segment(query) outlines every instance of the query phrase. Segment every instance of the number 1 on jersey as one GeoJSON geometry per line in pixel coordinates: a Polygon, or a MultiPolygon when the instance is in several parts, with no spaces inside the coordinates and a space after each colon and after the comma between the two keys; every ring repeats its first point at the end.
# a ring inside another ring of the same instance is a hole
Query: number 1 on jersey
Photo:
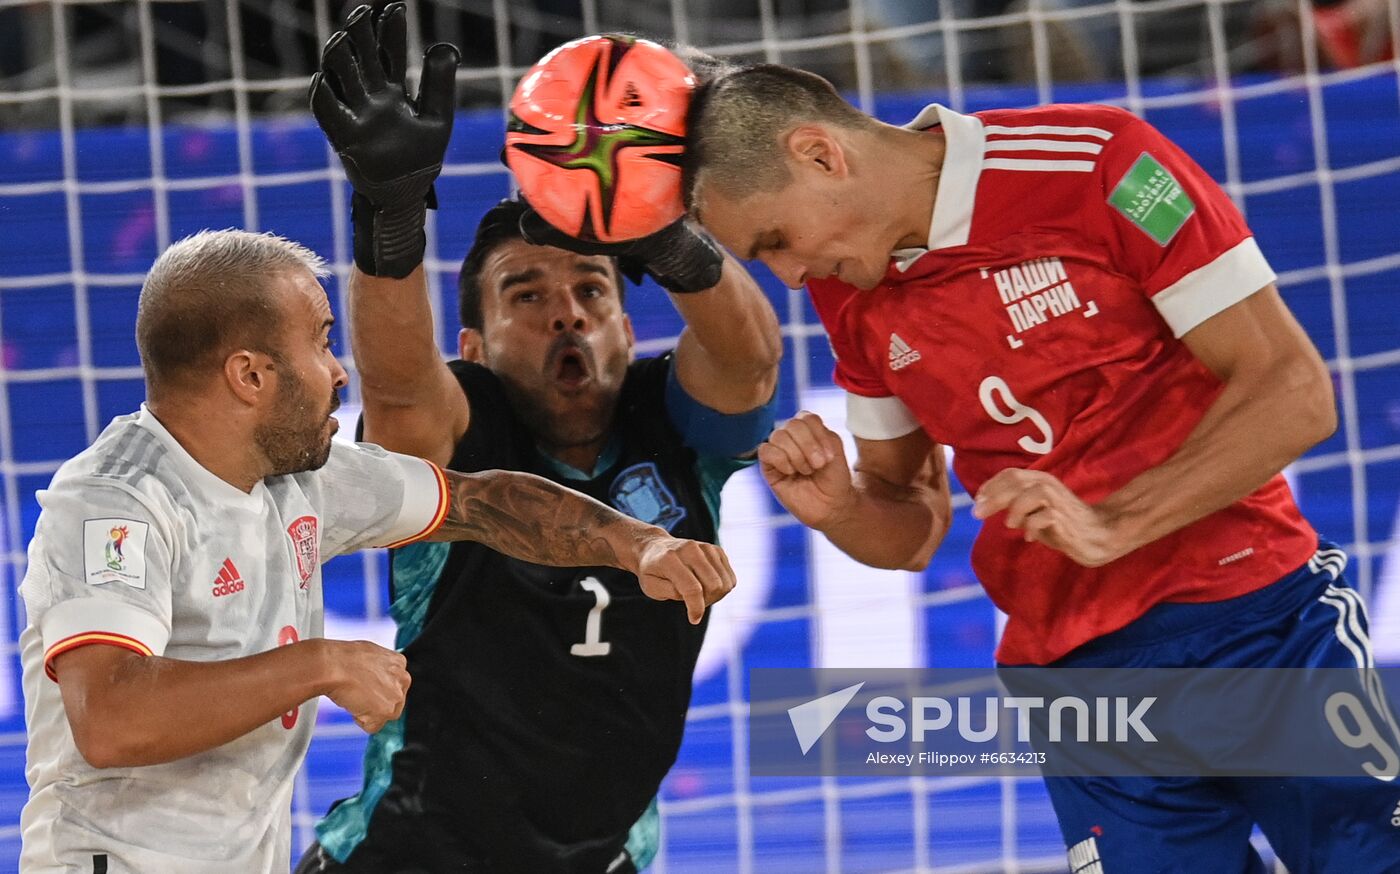
{"type": "Polygon", "coordinates": [[[595,604],[589,612],[586,622],[584,642],[571,645],[571,654],[582,657],[603,656],[610,654],[611,643],[601,640],[601,621],[602,613],[610,605],[610,594],[604,585],[595,577],[586,577],[580,581],[580,587],[594,594],[595,604]]]}

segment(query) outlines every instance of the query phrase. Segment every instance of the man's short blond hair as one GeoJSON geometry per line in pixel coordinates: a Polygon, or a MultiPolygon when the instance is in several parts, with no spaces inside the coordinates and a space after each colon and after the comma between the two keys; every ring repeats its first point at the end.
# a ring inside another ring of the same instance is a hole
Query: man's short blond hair
{"type": "Polygon", "coordinates": [[[326,261],[306,247],[274,234],[230,229],[201,231],[172,244],[156,260],[147,275],[140,294],[136,324],[137,344],[150,390],[190,382],[193,377],[219,369],[229,353],[241,348],[277,355],[282,329],[283,304],[273,293],[273,281],[288,272],[307,271],[319,279],[329,274],[326,261]]]}

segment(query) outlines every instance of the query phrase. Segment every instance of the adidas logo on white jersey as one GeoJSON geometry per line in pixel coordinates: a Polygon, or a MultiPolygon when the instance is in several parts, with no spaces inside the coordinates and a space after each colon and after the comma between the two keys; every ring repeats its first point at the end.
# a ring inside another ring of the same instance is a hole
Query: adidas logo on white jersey
{"type": "Polygon", "coordinates": [[[213,597],[220,597],[241,592],[245,589],[245,583],[236,567],[232,562],[230,558],[226,558],[223,563],[214,581],[212,591],[213,597]]]}
{"type": "Polygon", "coordinates": [[[898,371],[920,360],[922,355],[912,348],[896,334],[892,333],[890,337],[889,358],[889,365],[892,370],[898,371]]]}

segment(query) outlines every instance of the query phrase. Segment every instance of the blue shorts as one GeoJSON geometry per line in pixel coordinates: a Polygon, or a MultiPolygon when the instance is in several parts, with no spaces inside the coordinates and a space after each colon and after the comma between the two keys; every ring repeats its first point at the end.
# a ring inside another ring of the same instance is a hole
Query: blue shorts
{"type": "MultiPolygon", "coordinates": [[[[1291,874],[1400,872],[1400,780],[1354,777],[1259,778],[1048,777],[1045,781],[1067,845],[1072,874],[1148,874],[1154,872],[1265,873],[1267,869],[1249,841],[1256,823],[1291,874]]],[[[1158,605],[1124,628],[1086,644],[1054,663],[1053,667],[1373,668],[1366,613],[1361,597],[1342,578],[1346,555],[1325,542],[1313,558],[1297,571],[1260,590],[1224,602],[1158,605]]],[[[1365,693],[1358,670],[1357,690],[1365,693]]]]}

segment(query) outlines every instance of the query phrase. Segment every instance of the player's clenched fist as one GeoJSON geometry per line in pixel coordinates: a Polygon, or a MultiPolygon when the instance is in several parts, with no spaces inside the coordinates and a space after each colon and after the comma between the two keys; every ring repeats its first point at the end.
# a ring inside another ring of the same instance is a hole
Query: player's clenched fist
{"type": "Polygon", "coordinates": [[[775,496],[801,523],[821,531],[845,509],[852,497],[852,477],[841,438],[814,413],[801,411],[771,434],[768,440],[758,448],[758,458],[762,472],[775,496]]]}
{"type": "Polygon", "coordinates": [[[717,545],[663,535],[653,538],[642,547],[637,575],[644,594],[656,600],[679,600],[685,603],[690,623],[697,624],[702,620],[707,606],[716,602],[735,587],[735,574],[724,551],[717,545]]]}
{"type": "Polygon", "coordinates": [[[332,681],[325,692],[326,696],[352,715],[358,726],[367,733],[374,733],[401,714],[410,680],[403,654],[366,641],[325,640],[332,681]]]}
{"type": "Polygon", "coordinates": [[[1119,536],[1104,513],[1083,501],[1056,477],[1045,472],[1012,468],[1001,471],[988,480],[977,493],[973,509],[975,518],[985,520],[1005,511],[1004,523],[1007,527],[1022,530],[1025,542],[1038,542],[1063,553],[1084,567],[1100,567],[1124,555],[1133,548],[1119,536]]]}

